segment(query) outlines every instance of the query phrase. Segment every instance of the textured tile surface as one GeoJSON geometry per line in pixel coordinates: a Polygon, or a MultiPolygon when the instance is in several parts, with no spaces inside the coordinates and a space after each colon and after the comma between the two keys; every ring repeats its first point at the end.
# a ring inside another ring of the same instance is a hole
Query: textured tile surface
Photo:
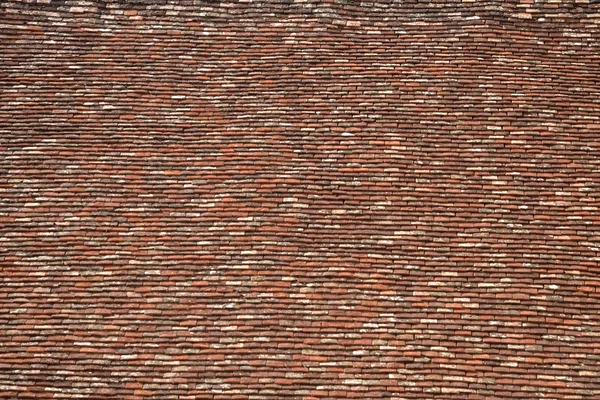
{"type": "Polygon", "coordinates": [[[3,1],[0,13],[0,398],[179,399],[600,399],[600,5],[586,1],[237,1],[37,1],[3,1]]]}

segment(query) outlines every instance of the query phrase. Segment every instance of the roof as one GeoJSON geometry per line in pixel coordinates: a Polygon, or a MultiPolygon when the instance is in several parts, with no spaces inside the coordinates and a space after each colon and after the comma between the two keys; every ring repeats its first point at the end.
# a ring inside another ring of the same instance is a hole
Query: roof
{"type": "Polygon", "coordinates": [[[109,2],[103,1],[5,1],[0,11],[0,398],[174,399],[432,399],[596,399],[600,397],[600,224],[600,47],[600,6],[586,1],[373,1],[253,1],[241,2],[177,1],[109,2]]]}

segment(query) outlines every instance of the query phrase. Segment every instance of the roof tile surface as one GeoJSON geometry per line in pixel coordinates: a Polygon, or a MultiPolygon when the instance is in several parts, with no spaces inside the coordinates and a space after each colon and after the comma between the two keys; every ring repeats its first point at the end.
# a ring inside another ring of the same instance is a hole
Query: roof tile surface
{"type": "Polygon", "coordinates": [[[0,398],[171,399],[600,399],[600,44],[600,5],[589,1],[239,1],[12,1],[0,5],[0,398]]]}

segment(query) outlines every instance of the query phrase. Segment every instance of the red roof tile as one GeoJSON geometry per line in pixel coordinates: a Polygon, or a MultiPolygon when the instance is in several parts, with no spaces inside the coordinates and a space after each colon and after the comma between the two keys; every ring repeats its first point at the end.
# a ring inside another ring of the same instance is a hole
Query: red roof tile
{"type": "Polygon", "coordinates": [[[0,398],[179,399],[326,399],[341,398],[426,399],[600,399],[600,173],[600,5],[587,1],[239,1],[11,1],[0,4],[0,398]]]}

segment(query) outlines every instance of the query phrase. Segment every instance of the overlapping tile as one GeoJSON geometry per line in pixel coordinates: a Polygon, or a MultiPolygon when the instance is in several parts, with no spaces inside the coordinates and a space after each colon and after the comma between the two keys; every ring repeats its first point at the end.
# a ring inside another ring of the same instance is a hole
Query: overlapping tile
{"type": "Polygon", "coordinates": [[[9,1],[0,5],[0,398],[181,399],[377,399],[597,399],[600,395],[599,167],[600,163],[600,5],[586,1],[457,1],[437,2],[263,1],[233,2],[177,1],[110,2],[104,1],[9,1]]]}

